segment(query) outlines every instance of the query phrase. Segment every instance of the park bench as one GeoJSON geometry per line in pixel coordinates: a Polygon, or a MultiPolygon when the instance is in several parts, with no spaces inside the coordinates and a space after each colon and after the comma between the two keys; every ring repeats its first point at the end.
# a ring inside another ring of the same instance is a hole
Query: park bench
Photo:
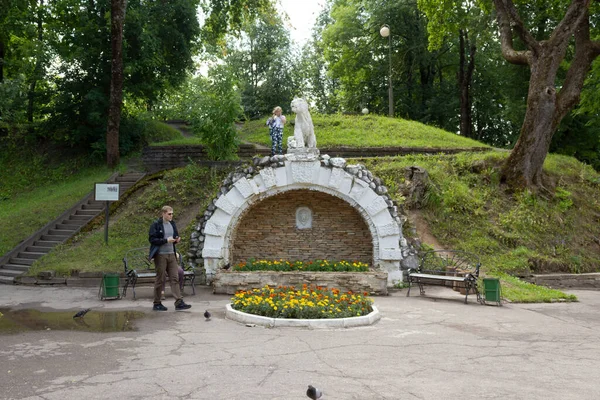
{"type": "MultiPolygon", "coordinates": [[[[154,263],[148,257],[148,247],[144,247],[142,248],[137,248],[127,251],[123,259],[125,272],[126,280],[123,290],[123,297],[125,297],[127,289],[130,285],[132,288],[134,301],[136,298],[135,288],[139,279],[152,278],[151,282],[153,283],[156,276],[156,273],[154,263]]],[[[184,279],[183,286],[184,288],[187,282],[191,286],[193,294],[195,295],[195,287],[194,283],[195,279],[195,269],[191,266],[184,267],[183,261],[180,253],[177,253],[177,258],[181,267],[184,271],[184,279]]]]}
{"type": "Polygon", "coordinates": [[[415,269],[408,269],[407,276],[408,287],[407,298],[410,294],[410,290],[413,283],[419,286],[421,296],[425,294],[424,285],[450,286],[463,288],[465,292],[465,303],[466,305],[469,293],[474,292],[477,296],[478,301],[483,302],[477,286],[478,277],[481,263],[478,256],[464,251],[454,250],[439,250],[435,251],[427,251],[420,254],[418,267],[415,269]]]}

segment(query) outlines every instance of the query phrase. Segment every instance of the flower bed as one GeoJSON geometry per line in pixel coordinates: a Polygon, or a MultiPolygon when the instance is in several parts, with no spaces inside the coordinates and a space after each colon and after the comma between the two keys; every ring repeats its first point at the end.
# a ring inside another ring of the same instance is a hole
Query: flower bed
{"type": "Polygon", "coordinates": [[[251,259],[246,262],[235,265],[232,269],[235,271],[278,271],[282,272],[297,271],[326,272],[369,272],[369,265],[358,261],[349,262],[344,260],[335,262],[326,260],[318,260],[306,262],[300,261],[272,260],[257,260],[251,259]]]}
{"type": "Polygon", "coordinates": [[[274,318],[309,319],[347,318],[367,315],[373,311],[371,299],[367,297],[367,293],[342,292],[338,289],[327,289],[320,287],[310,287],[303,285],[302,289],[297,289],[292,286],[288,287],[284,286],[275,288],[265,286],[259,289],[237,292],[231,301],[231,307],[235,310],[256,315],[274,318]]]}

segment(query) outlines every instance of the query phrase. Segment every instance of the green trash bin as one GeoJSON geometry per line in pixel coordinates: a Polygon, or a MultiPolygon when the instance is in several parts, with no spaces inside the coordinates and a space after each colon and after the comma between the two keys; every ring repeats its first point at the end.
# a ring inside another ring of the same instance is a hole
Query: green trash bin
{"type": "Polygon", "coordinates": [[[484,278],[483,281],[484,284],[485,302],[493,302],[497,303],[497,305],[501,306],[501,289],[500,280],[496,278],[484,278]]]}
{"type": "Polygon", "coordinates": [[[103,276],[101,287],[101,300],[110,299],[120,299],[120,274],[112,273],[112,274],[106,272],[103,276]]]}

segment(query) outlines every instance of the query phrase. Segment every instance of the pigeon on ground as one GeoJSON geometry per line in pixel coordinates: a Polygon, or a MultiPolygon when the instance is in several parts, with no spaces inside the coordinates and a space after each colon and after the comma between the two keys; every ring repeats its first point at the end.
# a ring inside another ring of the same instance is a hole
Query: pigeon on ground
{"type": "Polygon", "coordinates": [[[313,385],[308,385],[308,388],[306,394],[310,399],[316,400],[321,398],[322,397],[322,393],[319,389],[312,386],[313,385]]]}
{"type": "Polygon", "coordinates": [[[81,310],[80,311],[76,313],[73,317],[74,319],[77,318],[81,318],[85,316],[91,309],[89,308],[81,310]]]}
{"type": "Polygon", "coordinates": [[[223,270],[228,270],[231,266],[231,264],[229,263],[222,267],[223,270]]]}
{"type": "Polygon", "coordinates": [[[207,309],[204,313],[204,316],[207,321],[210,320],[211,316],[210,312],[207,309]]]}

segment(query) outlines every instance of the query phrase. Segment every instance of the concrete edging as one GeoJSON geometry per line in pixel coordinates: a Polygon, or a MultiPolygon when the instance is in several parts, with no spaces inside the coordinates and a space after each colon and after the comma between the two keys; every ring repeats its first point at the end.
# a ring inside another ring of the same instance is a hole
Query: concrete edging
{"type": "Polygon", "coordinates": [[[226,304],[226,318],[230,319],[237,322],[248,324],[254,324],[271,328],[276,327],[302,327],[315,329],[316,328],[348,328],[372,325],[382,318],[376,306],[372,305],[373,311],[367,315],[363,316],[347,318],[319,319],[295,319],[273,318],[250,314],[235,310],[231,306],[231,304],[226,304]]]}

